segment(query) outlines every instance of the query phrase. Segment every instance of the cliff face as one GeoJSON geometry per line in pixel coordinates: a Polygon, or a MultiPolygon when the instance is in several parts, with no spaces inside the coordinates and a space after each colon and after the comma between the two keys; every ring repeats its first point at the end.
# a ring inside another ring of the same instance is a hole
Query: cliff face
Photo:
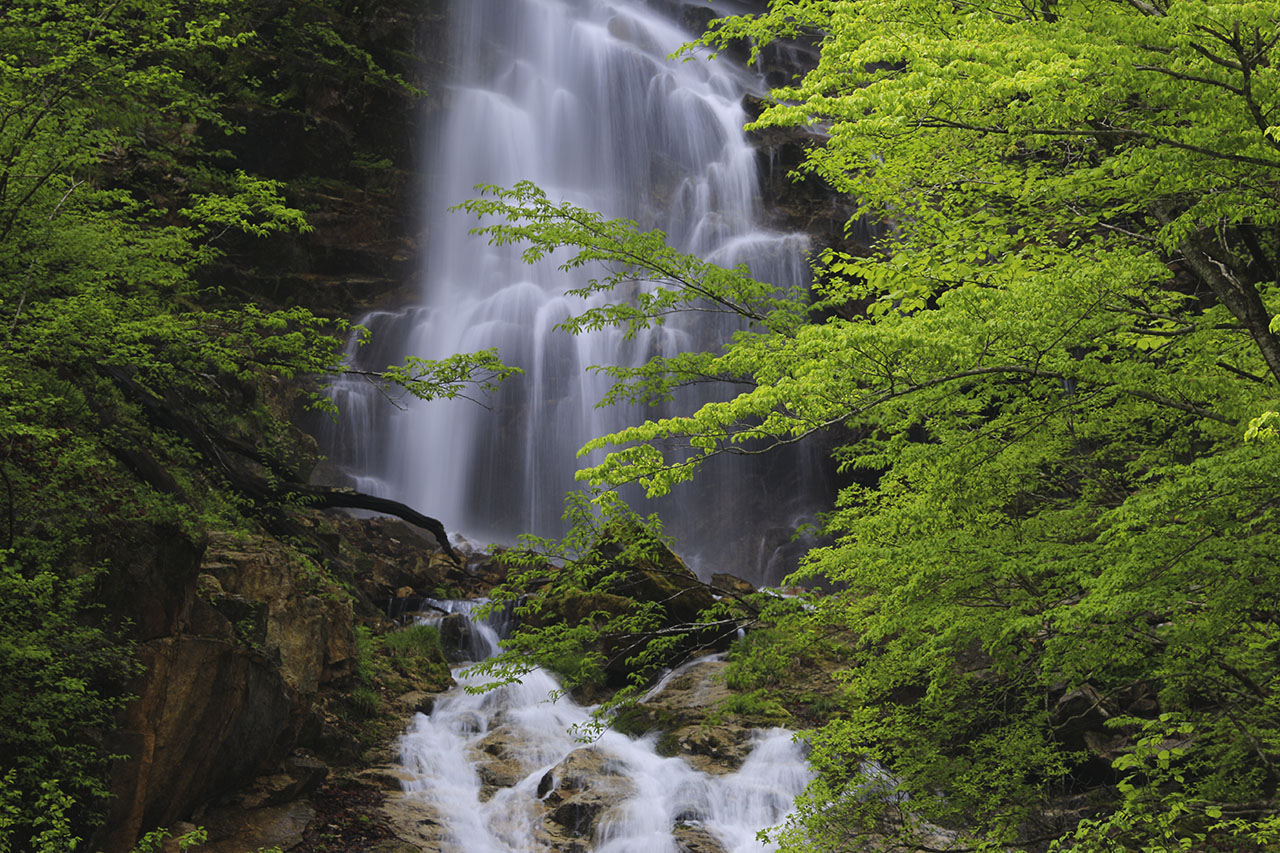
{"type": "Polygon", "coordinates": [[[273,539],[217,537],[200,547],[175,531],[150,528],[134,532],[135,553],[128,572],[116,576],[106,598],[116,613],[132,613],[143,672],[129,688],[135,696],[112,736],[114,749],[131,757],[119,766],[113,780],[114,801],[100,844],[107,851],[128,850],[141,830],[170,825],[189,815],[193,806],[218,795],[275,765],[301,740],[319,735],[321,723],[315,701],[319,690],[349,683],[356,661],[353,606],[345,592],[320,574],[317,566],[273,539]]]}
{"type": "Polygon", "coordinates": [[[441,83],[448,66],[447,0],[376,0],[351,8],[341,27],[351,46],[407,86],[361,67],[358,56],[346,56],[328,65],[286,56],[264,58],[259,77],[269,77],[287,95],[280,104],[241,104],[231,115],[246,132],[225,142],[239,167],[253,174],[286,182],[290,202],[306,210],[313,232],[265,241],[246,239],[234,244],[227,262],[207,271],[208,277],[259,302],[306,305],[323,314],[346,318],[403,290],[417,268],[416,257],[427,236],[421,233],[414,200],[430,165],[424,142],[447,93],[441,83]]]}

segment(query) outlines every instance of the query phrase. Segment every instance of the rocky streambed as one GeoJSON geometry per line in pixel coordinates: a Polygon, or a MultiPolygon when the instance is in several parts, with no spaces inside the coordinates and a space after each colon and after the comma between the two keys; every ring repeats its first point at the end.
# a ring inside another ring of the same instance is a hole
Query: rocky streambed
{"type": "MultiPolygon", "coordinates": [[[[708,716],[728,693],[719,680],[725,662],[712,658],[693,662],[665,679],[632,714],[661,723],[639,738],[610,729],[596,739],[584,738],[590,711],[560,692],[552,675],[537,669],[517,683],[481,693],[467,692],[481,680],[456,669],[459,685],[436,701],[430,714],[417,714],[400,742],[399,761],[373,772],[388,788],[384,811],[402,841],[421,851],[556,851],[612,853],[719,852],[768,850],[755,838],[758,831],[781,821],[809,777],[802,748],[785,730],[716,723],[708,716]]],[[[481,622],[473,627],[496,651],[496,634],[481,622]]]]}
{"type": "MultiPolygon", "coordinates": [[[[207,709],[234,704],[224,715],[208,711],[188,722],[209,736],[252,720],[256,741],[241,736],[225,745],[258,769],[256,779],[215,786],[205,759],[185,749],[180,778],[208,779],[203,796],[169,784],[158,763],[147,764],[147,802],[168,807],[173,834],[202,827],[210,837],[198,853],[239,853],[273,848],[300,853],[406,853],[410,851],[697,851],[713,853],[762,849],[755,832],[780,821],[808,777],[801,746],[768,722],[724,714],[726,661],[707,653],[669,674],[596,741],[580,741],[591,709],[561,692],[553,676],[537,669],[520,683],[476,695],[466,691],[479,680],[465,674],[466,664],[492,654],[498,640],[494,626],[471,618],[471,603],[441,599],[452,592],[480,596],[502,576],[499,564],[464,545],[461,561],[446,559],[432,540],[399,521],[328,516],[338,576],[323,576],[269,540],[214,539],[188,582],[179,641],[209,643],[199,612],[221,614],[228,654],[247,654],[278,682],[292,702],[280,716],[256,694],[207,697],[207,709]]],[[[178,682],[199,706],[202,677],[195,672],[157,681],[143,696],[172,696],[178,682]]],[[[161,741],[156,755],[172,753],[192,735],[148,722],[161,741]]],[[[671,554],[669,572],[691,573],[671,554]]]]}

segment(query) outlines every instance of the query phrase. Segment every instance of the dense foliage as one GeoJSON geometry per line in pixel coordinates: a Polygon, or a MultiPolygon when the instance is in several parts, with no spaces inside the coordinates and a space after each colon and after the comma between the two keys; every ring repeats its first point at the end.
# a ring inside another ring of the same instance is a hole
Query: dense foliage
{"type": "Polygon", "coordinates": [[[863,257],[829,251],[819,258],[810,302],[659,250],[659,237],[548,199],[529,186],[493,191],[469,205],[493,239],[527,241],[533,260],[566,243],[605,268],[598,289],[642,275],[659,283],[641,305],[593,310],[570,325],[653,323],[686,300],[735,311],[751,322],[720,352],[687,355],[616,374],[615,397],[661,398],[677,385],[713,376],[749,384],[749,390],[681,417],[645,422],[590,444],[613,452],[581,474],[596,487],[638,482],[657,495],[688,479],[708,456],[754,452],[824,434],[846,482],[825,525],[831,544],[811,552],[796,579],[827,592],[779,621],[777,636],[853,638],[841,681],[842,710],[809,735],[817,777],[781,838],[786,849],[849,850],[870,838],[936,847],[981,845],[1099,849],[1260,848],[1277,843],[1280,772],[1280,446],[1270,431],[1280,378],[1280,346],[1272,326],[1280,291],[1280,3],[1171,0],[940,3],[935,0],[775,0],[764,13],[713,21],[707,45],[804,37],[821,44],[819,66],[774,96],[755,126],[821,129],[803,167],[849,198],[852,213],[879,218],[883,236],[863,257]]]}
{"type": "MultiPolygon", "coordinates": [[[[93,610],[100,581],[147,555],[148,541],[197,536],[207,527],[281,522],[303,463],[290,427],[263,401],[286,380],[342,372],[345,328],[299,307],[267,308],[233,303],[199,275],[235,234],[261,237],[308,228],[301,212],[285,202],[282,185],[246,174],[218,149],[238,130],[226,116],[233,97],[283,103],[292,81],[253,80],[265,52],[277,65],[281,51],[309,52],[315,63],[343,63],[391,85],[397,82],[327,24],[337,14],[334,3],[264,4],[146,0],[11,0],[0,12],[0,849],[58,849],[90,828],[101,804],[109,760],[103,742],[135,664],[118,618],[93,610]],[[277,38],[269,45],[251,30],[261,23],[277,38]]],[[[479,372],[500,375],[506,370],[488,353],[436,362],[412,361],[378,378],[424,396],[459,394],[479,372]]]]}

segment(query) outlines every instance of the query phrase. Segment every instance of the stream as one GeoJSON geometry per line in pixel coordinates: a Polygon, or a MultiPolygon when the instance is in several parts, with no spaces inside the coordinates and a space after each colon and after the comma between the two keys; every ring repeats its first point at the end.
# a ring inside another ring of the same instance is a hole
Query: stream
{"type": "MultiPolygon", "coordinates": [[[[549,701],[558,684],[550,674],[536,669],[519,683],[477,694],[465,690],[481,680],[463,674],[465,663],[454,671],[458,686],[438,699],[430,715],[418,714],[400,742],[400,760],[410,780],[404,783],[411,802],[420,802],[424,817],[440,824],[439,849],[453,853],[525,853],[529,851],[592,851],[596,853],[743,853],[774,849],[756,840],[758,831],[780,823],[811,776],[802,749],[783,728],[758,731],[749,754],[737,772],[718,775],[696,770],[682,758],[659,756],[654,735],[636,739],[610,730],[590,745],[574,739],[573,730],[588,723],[591,711],[565,696],[549,701]]],[[[497,653],[499,637],[492,625],[471,619],[470,653],[481,656],[497,653]]],[[[436,602],[443,609],[470,613],[471,602],[436,602]]]]}

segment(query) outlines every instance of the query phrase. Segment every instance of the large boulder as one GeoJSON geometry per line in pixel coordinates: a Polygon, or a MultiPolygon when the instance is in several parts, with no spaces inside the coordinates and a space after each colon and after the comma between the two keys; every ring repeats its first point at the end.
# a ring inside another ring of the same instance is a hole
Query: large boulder
{"type": "Polygon", "coordinates": [[[665,681],[661,687],[615,722],[615,727],[634,735],[656,730],[661,733],[658,743],[660,753],[684,758],[695,769],[717,775],[738,771],[754,746],[752,720],[728,719],[719,709],[732,694],[722,678],[728,663],[718,658],[693,662],[683,667],[665,681]]]}
{"type": "Polygon", "coordinates": [[[547,811],[542,826],[543,839],[550,849],[565,851],[588,850],[603,816],[612,808],[634,794],[633,784],[617,761],[606,752],[596,747],[586,747],[572,752],[543,776],[538,789],[547,811]]]}

